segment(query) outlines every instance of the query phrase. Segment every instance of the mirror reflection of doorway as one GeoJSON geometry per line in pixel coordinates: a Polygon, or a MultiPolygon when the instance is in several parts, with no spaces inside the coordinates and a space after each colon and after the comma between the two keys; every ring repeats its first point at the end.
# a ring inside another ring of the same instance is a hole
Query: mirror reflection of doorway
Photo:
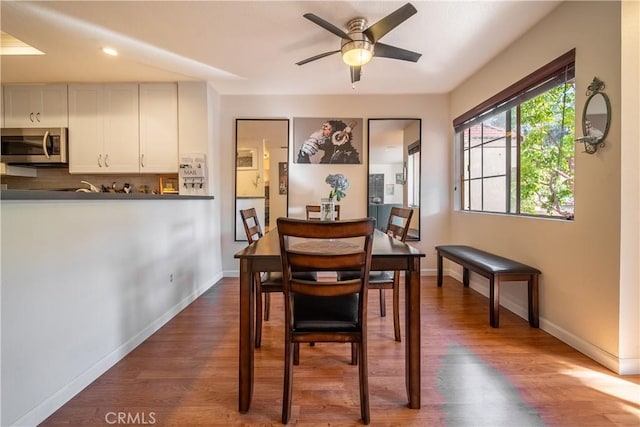
{"type": "Polygon", "coordinates": [[[287,216],[288,193],[288,168],[286,167],[288,159],[289,119],[236,119],[236,175],[235,198],[235,241],[247,241],[239,210],[251,208],[256,209],[263,233],[276,227],[275,218],[287,216]]]}

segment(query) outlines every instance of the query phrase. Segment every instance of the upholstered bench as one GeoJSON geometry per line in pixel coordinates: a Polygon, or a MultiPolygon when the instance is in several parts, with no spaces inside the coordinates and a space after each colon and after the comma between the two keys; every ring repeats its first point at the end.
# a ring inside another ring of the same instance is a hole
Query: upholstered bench
{"type": "Polygon", "coordinates": [[[461,265],[463,269],[463,283],[464,287],[469,287],[469,270],[479,274],[489,279],[490,295],[490,325],[496,329],[499,325],[499,293],[501,281],[528,281],[528,318],[531,327],[539,327],[538,303],[538,277],[541,271],[525,264],[471,247],[458,245],[440,245],[435,248],[437,252],[437,285],[441,288],[443,281],[443,257],[461,265]]]}

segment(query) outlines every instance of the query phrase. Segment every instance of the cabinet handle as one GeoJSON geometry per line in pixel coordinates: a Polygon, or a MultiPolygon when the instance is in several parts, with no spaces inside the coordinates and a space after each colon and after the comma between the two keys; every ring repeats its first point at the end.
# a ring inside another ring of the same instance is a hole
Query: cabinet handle
{"type": "Polygon", "coordinates": [[[145,167],[144,160],[144,154],[141,154],[140,162],[142,167],[145,167]]]}
{"type": "Polygon", "coordinates": [[[34,116],[33,112],[31,112],[29,118],[30,116],[30,120],[33,124],[34,120],[34,116]]]}
{"type": "Polygon", "coordinates": [[[43,152],[46,158],[49,159],[50,157],[50,156],[47,150],[47,143],[49,136],[49,131],[47,130],[44,135],[43,137],[42,144],[43,152]]]}
{"type": "Polygon", "coordinates": [[[40,122],[40,115],[39,111],[36,115],[36,121],[39,122],[40,122]]]}
{"type": "Polygon", "coordinates": [[[98,165],[101,169],[102,165],[102,154],[100,154],[98,158],[98,165]]]}
{"type": "Polygon", "coordinates": [[[106,154],[105,157],[105,167],[109,167],[108,160],[108,154],[106,154]]]}

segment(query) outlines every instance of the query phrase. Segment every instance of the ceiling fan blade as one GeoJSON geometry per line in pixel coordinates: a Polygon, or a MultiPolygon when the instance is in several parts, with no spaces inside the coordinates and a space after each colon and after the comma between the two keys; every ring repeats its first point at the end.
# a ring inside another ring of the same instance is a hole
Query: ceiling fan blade
{"type": "Polygon", "coordinates": [[[345,39],[352,39],[349,35],[339,28],[319,17],[311,13],[307,13],[303,15],[303,16],[321,27],[338,36],[345,39]]]}
{"type": "Polygon", "coordinates": [[[422,54],[393,46],[380,43],[376,43],[374,46],[374,57],[383,57],[413,62],[417,62],[422,55],[422,54]]]}
{"type": "Polygon", "coordinates": [[[296,63],[298,65],[303,65],[310,62],[317,60],[336,53],[340,52],[340,50],[334,50],[336,51],[331,51],[322,53],[309,58],[303,60],[296,63]]]}
{"type": "Polygon", "coordinates": [[[407,19],[416,13],[417,11],[414,6],[408,3],[380,20],[362,32],[374,43],[375,43],[385,35],[407,19]]]}
{"type": "Polygon", "coordinates": [[[351,66],[350,69],[351,80],[352,84],[356,82],[360,81],[361,69],[361,67],[359,66],[351,66]]]}

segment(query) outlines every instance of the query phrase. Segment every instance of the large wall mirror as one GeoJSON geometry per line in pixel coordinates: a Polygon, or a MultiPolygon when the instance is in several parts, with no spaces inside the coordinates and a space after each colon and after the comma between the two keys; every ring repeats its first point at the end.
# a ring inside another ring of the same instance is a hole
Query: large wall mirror
{"type": "Polygon", "coordinates": [[[377,229],[385,230],[388,221],[390,209],[395,206],[402,207],[409,207],[414,210],[408,234],[407,240],[420,240],[420,179],[421,119],[368,119],[368,145],[369,149],[368,164],[369,181],[368,186],[368,215],[376,218],[377,229]]]}
{"type": "Polygon", "coordinates": [[[255,207],[263,232],[276,228],[276,217],[287,217],[288,195],[288,157],[289,119],[236,119],[236,165],[235,208],[235,241],[247,241],[239,210],[255,207]]]}

